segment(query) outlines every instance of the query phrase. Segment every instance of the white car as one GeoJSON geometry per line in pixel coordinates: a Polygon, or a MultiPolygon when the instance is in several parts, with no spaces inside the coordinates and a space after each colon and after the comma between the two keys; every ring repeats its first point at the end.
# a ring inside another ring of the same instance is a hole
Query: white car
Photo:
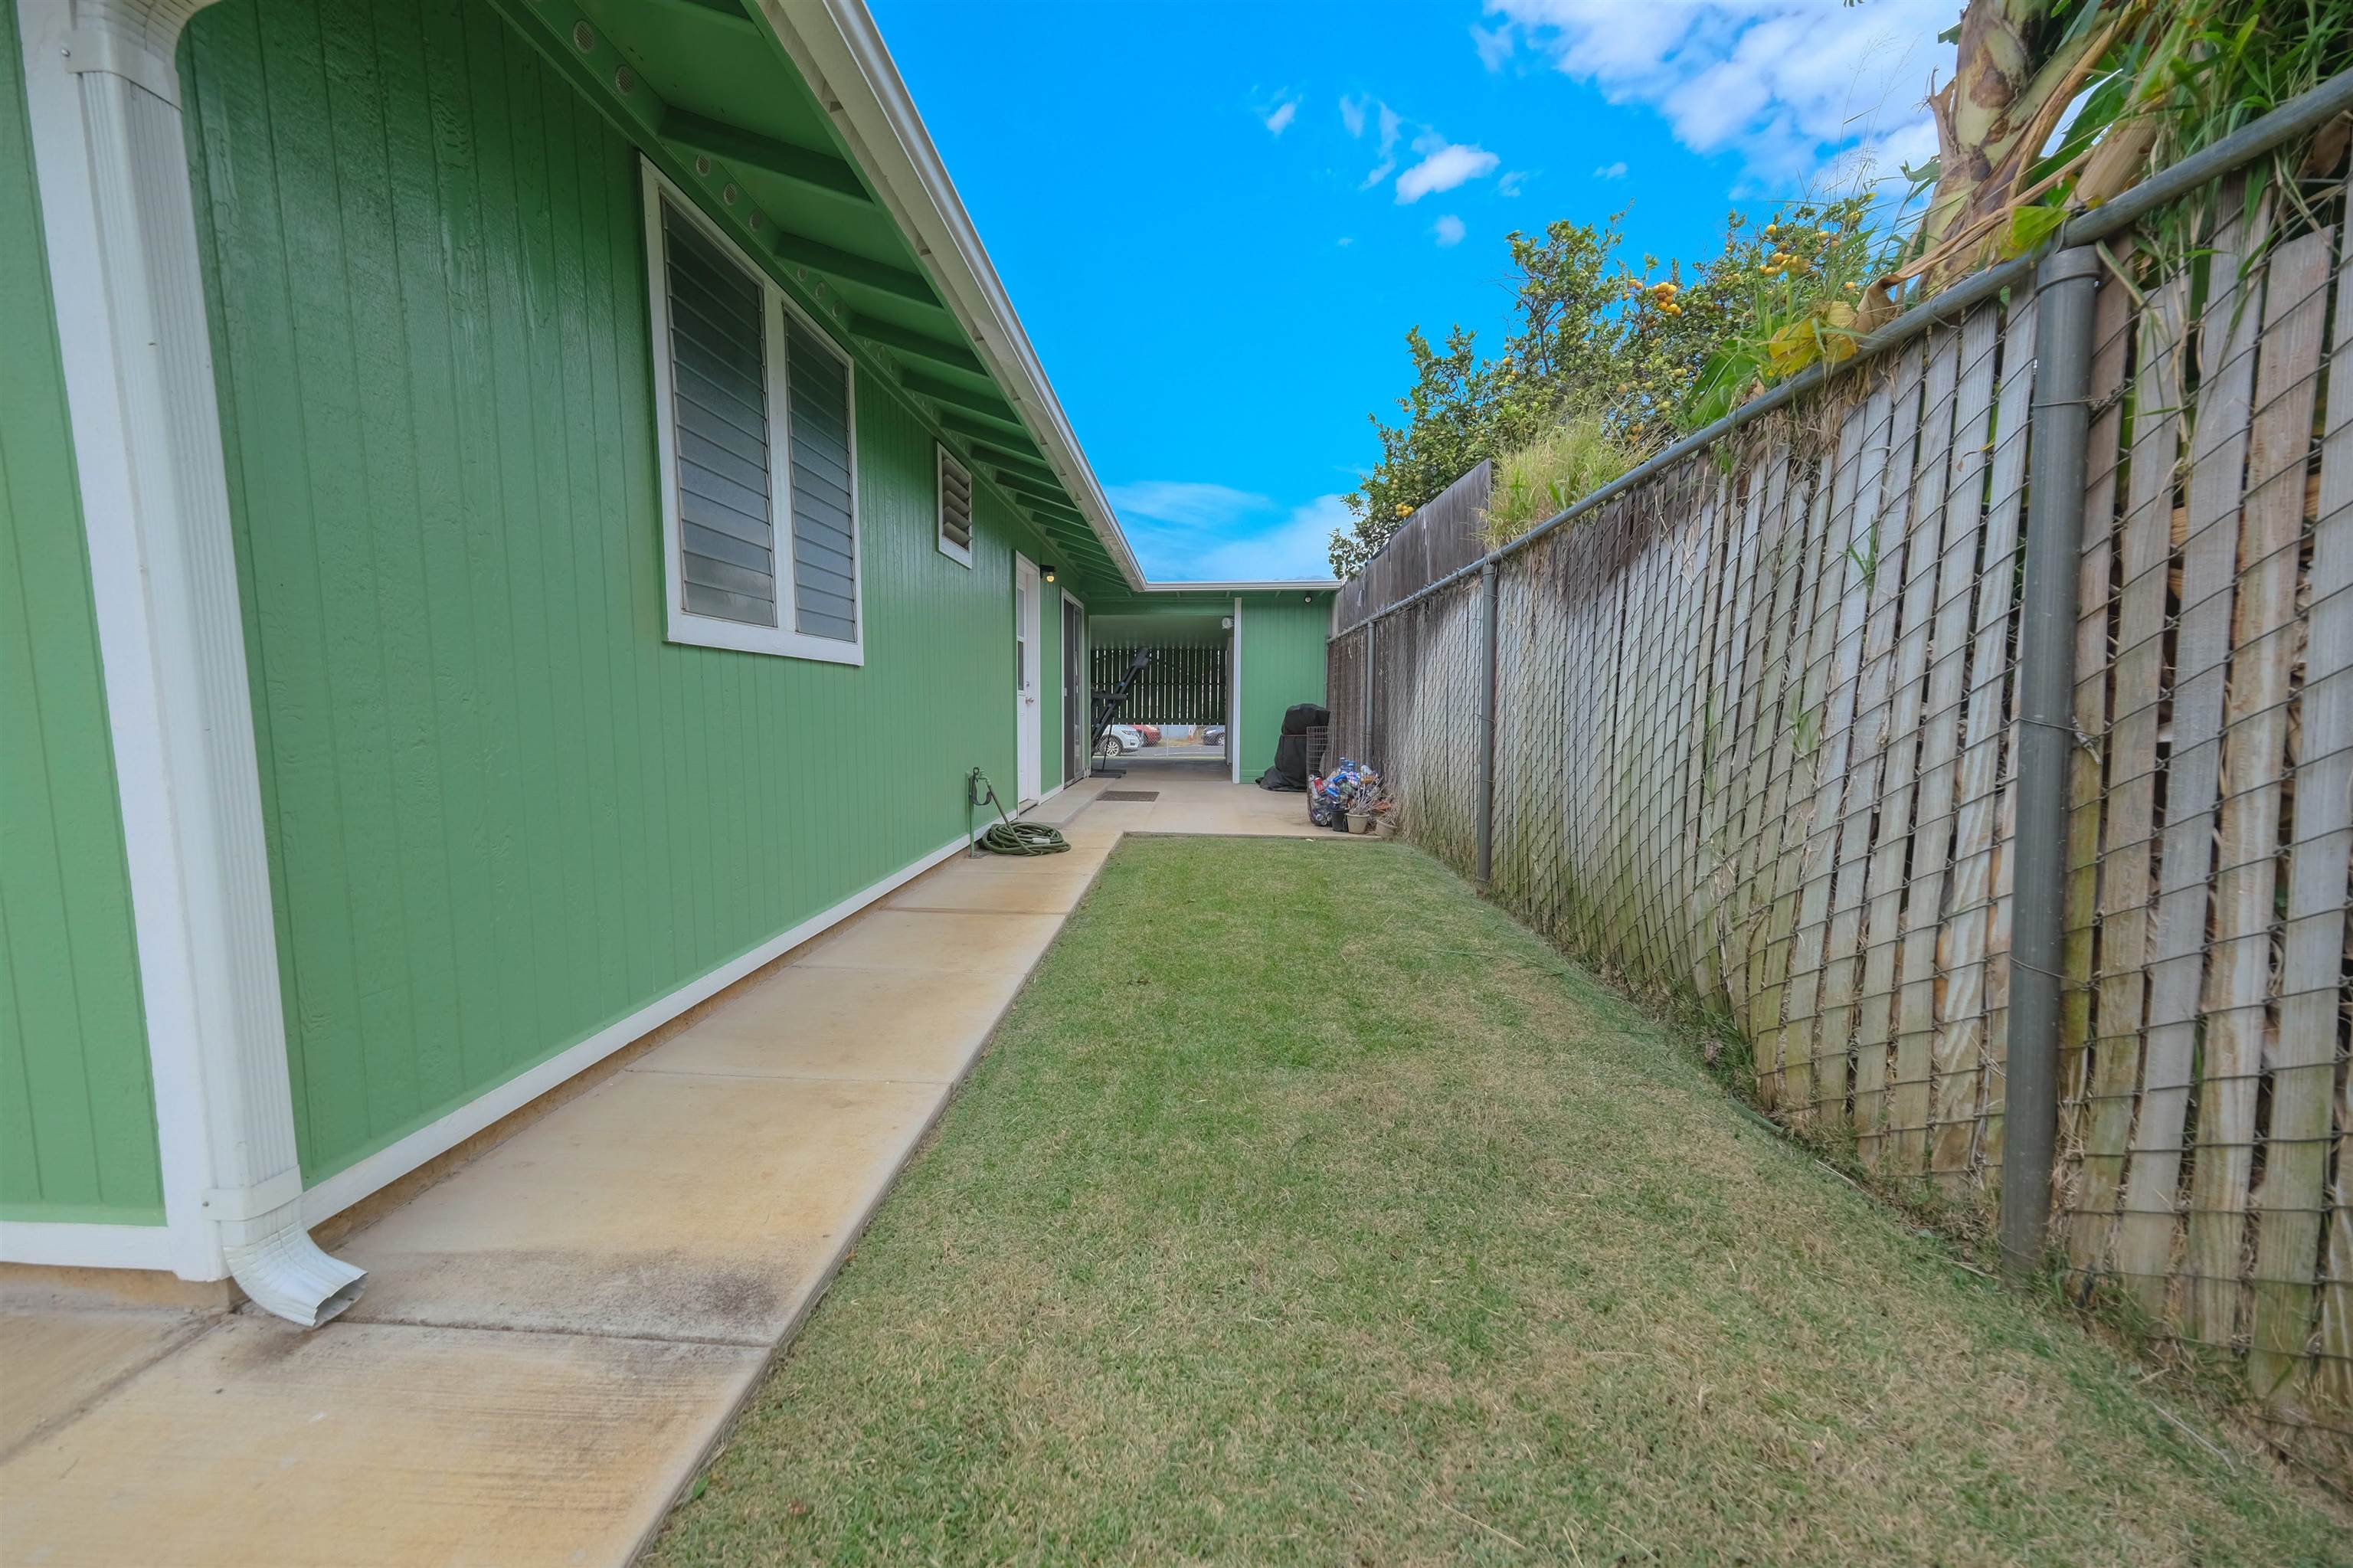
{"type": "Polygon", "coordinates": [[[1115,724],[1107,727],[1095,745],[1096,756],[1113,758],[1142,749],[1145,743],[1142,733],[1134,726],[1115,724]]]}

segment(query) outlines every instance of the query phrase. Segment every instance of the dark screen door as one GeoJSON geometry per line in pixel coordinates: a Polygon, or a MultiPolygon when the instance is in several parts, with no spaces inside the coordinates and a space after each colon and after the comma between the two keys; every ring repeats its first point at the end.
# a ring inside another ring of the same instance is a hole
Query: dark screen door
{"type": "Polygon", "coordinates": [[[1084,619],[1078,604],[1065,596],[1062,606],[1063,713],[1066,734],[1065,779],[1073,782],[1086,777],[1089,769],[1089,733],[1092,702],[1087,684],[1083,643],[1084,619]]]}

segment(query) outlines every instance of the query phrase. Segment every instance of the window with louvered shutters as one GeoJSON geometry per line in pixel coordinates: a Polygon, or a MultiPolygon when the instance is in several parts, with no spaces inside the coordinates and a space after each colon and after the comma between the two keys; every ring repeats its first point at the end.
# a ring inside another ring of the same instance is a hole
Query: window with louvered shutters
{"type": "Polygon", "coordinates": [[[972,535],[972,492],[969,472],[943,447],[937,449],[939,505],[937,543],[942,553],[969,567],[972,535]]]}
{"type": "Polygon", "coordinates": [[[849,366],[814,334],[789,314],[786,323],[793,578],[797,630],[805,634],[846,641],[857,639],[857,551],[852,489],[849,366]]]}
{"type": "Polygon", "coordinates": [[[756,626],[777,626],[765,293],[760,281],[728,258],[667,199],[662,204],[678,523],[679,581],[682,605],[690,613],[756,626]]]}
{"type": "Polygon", "coordinates": [[[854,371],[823,323],[799,310],[724,216],[715,216],[649,164],[641,163],[656,434],[663,535],[666,639],[674,643],[851,664],[865,662],[860,593],[854,371]]]}

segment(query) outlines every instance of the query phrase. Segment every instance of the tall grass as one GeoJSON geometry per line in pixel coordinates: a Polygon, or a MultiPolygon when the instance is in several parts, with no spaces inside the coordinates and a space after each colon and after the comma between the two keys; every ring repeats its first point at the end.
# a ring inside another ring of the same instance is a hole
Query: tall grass
{"type": "Polygon", "coordinates": [[[1575,414],[1550,427],[1534,440],[1501,457],[1496,462],[1493,488],[1485,513],[1484,536],[1491,547],[1502,546],[1628,471],[1639,459],[1631,448],[1612,438],[1600,415],[1575,414]]]}

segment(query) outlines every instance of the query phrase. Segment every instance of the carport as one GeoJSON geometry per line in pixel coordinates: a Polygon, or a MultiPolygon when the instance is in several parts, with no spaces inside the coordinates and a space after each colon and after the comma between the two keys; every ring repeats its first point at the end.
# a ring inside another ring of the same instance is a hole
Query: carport
{"type": "Polygon", "coordinates": [[[1232,630],[1230,615],[1188,614],[1163,616],[1113,615],[1102,617],[1090,628],[1089,689],[1097,695],[1116,692],[1126,680],[1126,693],[1107,732],[1089,736],[1097,756],[1120,767],[1135,764],[1154,767],[1174,761],[1231,763],[1229,750],[1232,630]],[[1148,662],[1135,670],[1137,656],[1148,654],[1148,662]],[[1139,749],[1132,741],[1139,734],[1144,743],[1139,749]]]}
{"type": "MultiPolygon", "coordinates": [[[[1221,755],[1232,782],[1253,779],[1271,763],[1283,710],[1297,703],[1321,703],[1324,696],[1324,646],[1331,626],[1333,587],[1325,584],[1204,583],[1155,585],[1142,592],[1099,597],[1086,607],[1087,675],[1091,694],[1098,699],[1112,691],[1140,649],[1152,649],[1155,657],[1133,685],[1117,722],[1133,725],[1226,728],[1220,752],[1166,753],[1170,759],[1193,761],[1221,755]]],[[[1155,764],[1152,747],[1120,759],[1155,764]]]]}

